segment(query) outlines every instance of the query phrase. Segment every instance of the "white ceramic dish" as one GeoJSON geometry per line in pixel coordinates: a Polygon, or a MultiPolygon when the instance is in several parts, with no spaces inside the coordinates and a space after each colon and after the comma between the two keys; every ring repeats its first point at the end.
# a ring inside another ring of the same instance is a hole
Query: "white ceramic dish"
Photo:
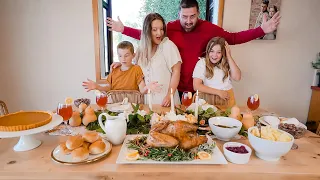
{"type": "Polygon", "coordinates": [[[107,104],[106,109],[107,107],[107,110],[114,112],[118,112],[131,111],[133,110],[131,104],[131,103],[126,104],[122,105],[121,103],[116,103],[112,104],[107,104]]]}
{"type": "Polygon", "coordinates": [[[144,136],[142,135],[127,135],[122,146],[117,159],[116,162],[118,164],[228,164],[227,160],[225,158],[217,146],[215,147],[213,152],[212,157],[210,160],[202,160],[198,159],[190,161],[186,161],[170,162],[159,161],[149,160],[142,160],[130,161],[126,159],[126,154],[127,154],[129,150],[127,147],[127,143],[131,140],[137,137],[138,136],[144,136]]]}
{"type": "Polygon", "coordinates": [[[228,142],[224,144],[223,147],[224,154],[226,158],[229,162],[231,162],[235,164],[247,164],[249,162],[251,154],[252,154],[252,149],[248,146],[244,144],[236,142],[228,142]],[[249,153],[244,154],[236,153],[228,150],[227,147],[241,147],[239,146],[244,146],[248,152],[249,153]]]}
{"type": "Polygon", "coordinates": [[[298,127],[307,129],[307,126],[306,125],[302,123],[298,120],[295,118],[291,118],[279,117],[280,121],[281,119],[281,123],[283,123],[294,124],[298,127]]]}
{"type": "Polygon", "coordinates": [[[107,156],[110,152],[112,148],[112,145],[107,140],[103,139],[103,141],[106,145],[106,148],[104,152],[100,154],[96,155],[89,155],[88,159],[87,159],[83,161],[78,162],[73,160],[71,154],[67,155],[65,155],[59,151],[58,145],[52,152],[51,155],[52,160],[59,163],[67,165],[80,164],[92,163],[91,162],[97,161],[107,156]]]}
{"type": "Polygon", "coordinates": [[[242,125],[242,124],[240,121],[233,118],[225,117],[213,117],[208,120],[208,121],[210,128],[213,133],[217,138],[218,139],[224,141],[228,141],[237,135],[241,129],[242,125]],[[235,126],[237,127],[231,128],[225,128],[217,126],[215,125],[223,125],[231,127],[235,126]]]}
{"type": "Polygon", "coordinates": [[[42,142],[39,140],[35,139],[33,135],[39,133],[49,130],[57,126],[63,122],[63,121],[62,117],[56,114],[52,114],[52,118],[51,122],[43,126],[32,129],[21,131],[8,132],[0,131],[0,138],[7,138],[20,137],[19,142],[14,146],[14,150],[17,151],[27,151],[36,148],[41,145],[42,142]]]}
{"type": "Polygon", "coordinates": [[[263,116],[259,118],[260,123],[265,124],[263,125],[268,125],[272,127],[277,129],[279,124],[280,124],[280,121],[278,117],[274,116],[263,116]]]}
{"type": "Polygon", "coordinates": [[[248,139],[252,147],[255,151],[256,156],[260,158],[261,159],[268,161],[275,161],[279,160],[281,156],[283,156],[289,152],[292,146],[294,141],[294,137],[290,134],[284,131],[278,129],[278,131],[279,131],[286,134],[291,138],[291,142],[283,142],[268,140],[264,139],[254,136],[251,132],[251,130],[256,129],[258,128],[256,127],[252,127],[248,129],[248,139]]]}
{"type": "MultiPolygon", "coordinates": [[[[264,117],[260,117],[259,120],[260,123],[267,126],[268,125],[270,125],[263,119],[266,117],[276,117],[274,116],[262,116],[264,117]]],[[[282,120],[284,119],[288,119],[290,118],[279,117],[278,120],[279,118],[279,123],[284,123],[293,124],[289,122],[291,121],[282,120]]],[[[302,128],[307,129],[307,126],[304,124],[300,122],[299,122],[297,126],[295,123],[296,126],[302,128]]],[[[278,129],[278,125],[280,124],[276,125],[272,125],[272,127],[278,129]]]]}

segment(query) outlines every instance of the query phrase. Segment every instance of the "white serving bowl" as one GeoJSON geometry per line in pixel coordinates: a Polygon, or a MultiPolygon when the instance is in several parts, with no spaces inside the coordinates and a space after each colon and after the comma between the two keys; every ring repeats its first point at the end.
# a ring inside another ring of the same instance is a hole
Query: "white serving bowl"
{"type": "Polygon", "coordinates": [[[260,158],[261,159],[268,161],[276,161],[280,159],[280,157],[288,153],[290,150],[292,146],[294,141],[294,137],[290,134],[284,131],[278,129],[278,131],[279,131],[286,134],[291,138],[291,142],[284,142],[268,140],[257,137],[252,134],[250,131],[258,127],[255,126],[248,129],[248,138],[251,145],[255,151],[256,156],[260,158]]]}
{"type": "Polygon", "coordinates": [[[225,117],[213,117],[208,120],[208,122],[211,129],[211,130],[217,138],[224,141],[228,141],[232,138],[238,134],[242,126],[242,123],[238,120],[233,118],[225,117]],[[217,126],[215,125],[223,125],[231,127],[234,126],[238,126],[235,128],[225,128],[217,126]]]}
{"type": "Polygon", "coordinates": [[[224,144],[223,147],[224,154],[227,160],[232,163],[237,164],[247,164],[249,162],[252,151],[252,149],[248,146],[244,144],[236,142],[228,142],[224,144]],[[244,146],[248,152],[249,153],[244,154],[236,153],[228,150],[227,147],[241,147],[239,146],[244,146]]]}

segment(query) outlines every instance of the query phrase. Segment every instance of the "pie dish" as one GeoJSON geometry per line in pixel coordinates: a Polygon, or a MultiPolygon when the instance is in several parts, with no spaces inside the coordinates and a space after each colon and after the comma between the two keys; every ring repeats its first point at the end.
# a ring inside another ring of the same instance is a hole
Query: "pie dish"
{"type": "Polygon", "coordinates": [[[0,131],[21,131],[25,130],[32,129],[45,125],[51,122],[52,118],[52,115],[47,112],[41,111],[30,111],[26,112],[22,111],[5,115],[0,117],[0,131]]]}

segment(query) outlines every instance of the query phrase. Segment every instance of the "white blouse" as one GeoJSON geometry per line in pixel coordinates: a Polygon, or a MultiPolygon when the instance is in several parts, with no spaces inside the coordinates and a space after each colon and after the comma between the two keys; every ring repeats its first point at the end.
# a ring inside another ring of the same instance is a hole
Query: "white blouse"
{"type": "MultiPolygon", "coordinates": [[[[162,89],[160,93],[152,93],[152,103],[155,104],[161,104],[169,89],[172,72],[172,67],[179,62],[182,62],[180,54],[176,45],[170,40],[166,37],[165,37],[159,45],[154,55],[151,59],[150,63],[146,66],[144,66],[138,62],[138,64],[142,69],[145,79],[145,83],[148,84],[154,81],[158,81],[158,83],[162,85],[162,89]]],[[[180,101],[178,91],[176,91],[174,95],[174,100],[175,104],[180,104],[180,101]]],[[[145,95],[145,104],[149,104],[147,102],[147,95],[145,95]]]]}
{"type": "Polygon", "coordinates": [[[232,83],[231,85],[230,75],[223,81],[224,74],[223,70],[217,67],[214,67],[214,74],[212,78],[210,79],[206,78],[205,74],[206,72],[205,58],[200,58],[200,59],[197,63],[193,72],[193,78],[198,78],[202,80],[204,85],[209,87],[221,90],[228,90],[232,89],[232,83]]]}

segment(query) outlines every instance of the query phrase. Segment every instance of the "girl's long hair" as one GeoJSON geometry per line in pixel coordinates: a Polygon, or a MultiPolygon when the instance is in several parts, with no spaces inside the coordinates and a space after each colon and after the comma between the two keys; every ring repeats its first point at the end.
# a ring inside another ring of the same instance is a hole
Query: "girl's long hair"
{"type": "Polygon", "coordinates": [[[137,48],[136,59],[135,57],[136,61],[137,64],[141,64],[143,66],[147,66],[151,59],[152,43],[152,39],[151,35],[152,27],[151,25],[154,20],[161,20],[163,24],[164,38],[166,35],[166,25],[164,19],[160,14],[156,13],[149,13],[145,18],[143,23],[143,27],[141,35],[141,37],[138,49],[137,48]]]}
{"type": "Polygon", "coordinates": [[[208,43],[206,49],[205,63],[206,65],[206,72],[205,74],[206,78],[211,79],[214,75],[214,67],[217,67],[223,70],[224,74],[223,81],[229,76],[229,72],[230,68],[227,59],[226,54],[225,43],[225,39],[220,37],[213,37],[208,43]],[[215,63],[213,63],[210,61],[209,54],[211,50],[215,45],[220,45],[221,48],[222,58],[219,62],[215,63]]]}

